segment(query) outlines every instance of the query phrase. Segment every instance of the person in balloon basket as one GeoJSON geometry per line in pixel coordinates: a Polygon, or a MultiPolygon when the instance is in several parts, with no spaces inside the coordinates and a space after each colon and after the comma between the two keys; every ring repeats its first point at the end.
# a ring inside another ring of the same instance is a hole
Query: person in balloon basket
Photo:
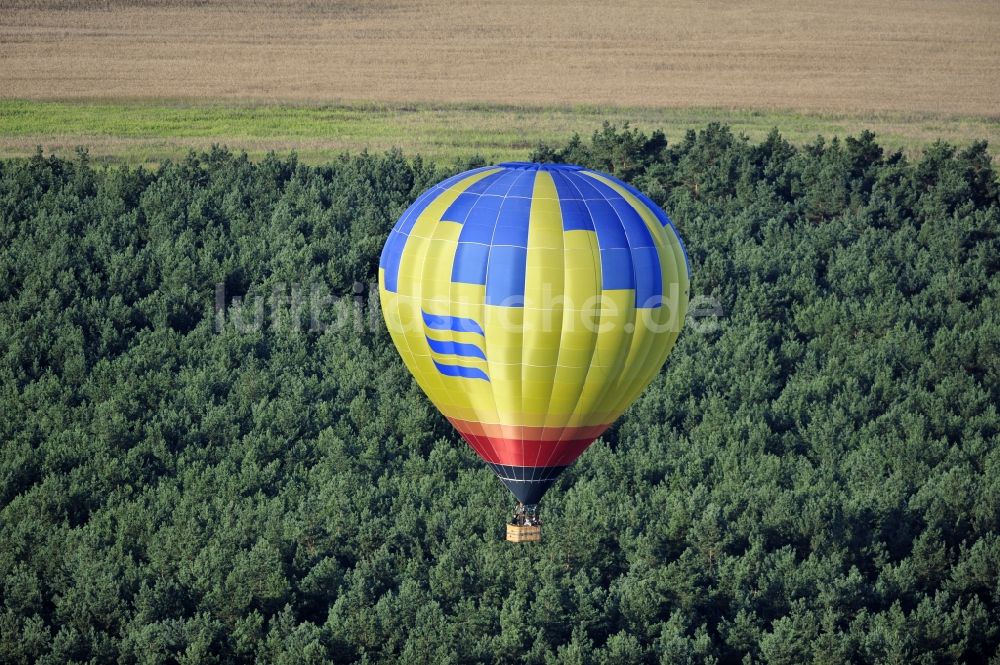
{"type": "Polygon", "coordinates": [[[515,514],[510,524],[518,526],[541,526],[541,521],[538,514],[538,504],[530,504],[526,505],[519,502],[515,510],[515,514]]]}

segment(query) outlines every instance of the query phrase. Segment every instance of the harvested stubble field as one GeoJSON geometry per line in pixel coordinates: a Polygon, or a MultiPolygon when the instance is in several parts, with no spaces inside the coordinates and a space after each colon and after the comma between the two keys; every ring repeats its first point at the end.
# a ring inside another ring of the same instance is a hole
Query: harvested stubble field
{"type": "Polygon", "coordinates": [[[593,129],[599,117],[676,130],[711,118],[733,123],[753,137],[776,125],[794,138],[872,128],[886,136],[886,144],[909,149],[937,136],[954,141],[1000,137],[1000,2],[987,1],[851,0],[836,3],[788,0],[681,2],[450,2],[446,0],[306,3],[278,0],[242,3],[141,0],[96,3],[79,0],[0,0],[0,119],[0,153],[22,154],[38,144],[58,149],[80,142],[101,153],[153,160],[212,140],[258,152],[291,147],[318,158],[333,151],[396,144],[441,158],[477,151],[487,156],[504,156],[542,138],[561,139],[570,131],[593,129]],[[354,131],[342,122],[325,127],[316,116],[301,124],[309,109],[358,115],[363,126],[354,131]],[[66,122],[68,102],[86,116],[111,115],[98,122],[66,122]],[[275,127],[253,119],[289,115],[275,127]],[[192,122],[154,122],[178,114],[192,122]],[[457,136],[440,141],[442,128],[457,136]],[[149,129],[137,135],[131,121],[149,129]]]}

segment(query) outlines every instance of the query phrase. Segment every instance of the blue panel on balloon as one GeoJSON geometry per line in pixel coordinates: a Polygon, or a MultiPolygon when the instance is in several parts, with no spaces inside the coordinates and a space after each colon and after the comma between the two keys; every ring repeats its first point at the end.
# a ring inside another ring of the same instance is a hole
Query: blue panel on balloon
{"type": "Polygon", "coordinates": [[[608,201],[600,200],[587,201],[592,214],[598,238],[598,244],[601,250],[616,248],[626,248],[630,246],[628,238],[616,212],[608,201]]]}
{"type": "Polygon", "coordinates": [[[455,200],[442,215],[441,221],[464,223],[474,214],[474,209],[479,207],[484,202],[483,192],[498,180],[503,177],[505,173],[501,172],[485,177],[465,189],[455,200]]]}
{"type": "Polygon", "coordinates": [[[583,200],[575,199],[560,199],[560,206],[564,231],[581,230],[591,231],[595,230],[587,204],[583,200]]]}
{"type": "Polygon", "coordinates": [[[459,240],[465,242],[477,242],[487,244],[492,242],[494,229],[497,224],[503,199],[495,196],[484,196],[479,198],[477,202],[465,221],[459,240]]]}
{"type": "Polygon", "coordinates": [[[510,188],[518,178],[519,173],[514,171],[504,170],[495,175],[489,176],[469,187],[466,191],[470,192],[502,197],[507,194],[510,188]]]}
{"type": "Polygon", "coordinates": [[[647,207],[664,227],[673,225],[666,213],[650,199],[638,189],[620,180],[612,178],[618,184],[623,187],[628,191],[647,207]]]}
{"type": "Polygon", "coordinates": [[[499,305],[515,307],[523,307],[524,299],[527,250],[522,247],[500,246],[493,246],[490,253],[486,286],[486,303],[490,305],[499,305]]]}
{"type": "Polygon", "coordinates": [[[574,186],[579,192],[579,196],[587,200],[594,199],[603,200],[605,197],[599,191],[594,188],[593,184],[594,180],[587,176],[577,173],[568,173],[566,177],[570,178],[574,186]]]}
{"type": "Polygon", "coordinates": [[[434,199],[438,196],[440,192],[432,188],[423,194],[404,212],[396,226],[396,230],[406,235],[411,231],[419,216],[434,199]]]}
{"type": "Polygon", "coordinates": [[[610,202],[622,223],[629,241],[629,245],[634,248],[641,247],[651,247],[655,246],[652,236],[645,222],[636,210],[623,199],[610,202]]]}
{"type": "Polygon", "coordinates": [[[398,292],[398,275],[400,266],[401,256],[407,240],[408,236],[402,234],[397,231],[393,230],[390,234],[389,238],[383,250],[380,260],[380,266],[385,268],[385,286],[388,291],[393,292],[398,292]]]}
{"type": "Polygon", "coordinates": [[[486,283],[487,262],[490,252],[490,246],[485,244],[459,242],[453,265],[451,278],[453,282],[482,285],[486,283]]]}
{"type": "Polygon", "coordinates": [[[635,279],[631,251],[627,248],[610,248],[601,250],[602,288],[607,289],[635,289],[635,279]]]}
{"type": "Polygon", "coordinates": [[[634,267],[636,287],[636,306],[641,308],[648,307],[655,308],[661,306],[662,286],[662,280],[661,269],[656,247],[641,247],[632,249],[632,263],[634,267]]]}
{"type": "Polygon", "coordinates": [[[673,232],[680,246],[683,255],[685,259],[685,265],[689,278],[691,273],[690,259],[686,250],[686,246],[672,221],[666,213],[648,197],[636,188],[612,176],[605,175],[607,178],[617,183],[631,193],[648,208],[649,208],[664,227],[669,227],[673,232]]]}
{"type": "Polygon", "coordinates": [[[560,201],[575,200],[581,200],[583,197],[579,190],[566,174],[558,172],[551,172],[550,174],[553,180],[560,201]]]}
{"type": "Polygon", "coordinates": [[[505,198],[502,204],[500,214],[500,222],[496,227],[492,241],[492,245],[510,245],[522,247],[527,247],[529,222],[531,205],[531,199],[523,198],[505,198]]]}
{"type": "Polygon", "coordinates": [[[506,197],[521,197],[529,199],[533,196],[534,190],[534,182],[538,171],[525,171],[513,171],[518,173],[518,177],[513,183],[510,188],[506,193],[506,197]]]}
{"type": "Polygon", "coordinates": [[[473,209],[480,200],[480,195],[463,192],[455,200],[442,215],[441,221],[464,223],[473,209]]]}
{"type": "Polygon", "coordinates": [[[625,230],[631,247],[651,247],[655,245],[645,222],[633,206],[611,187],[600,181],[594,180],[593,185],[608,201],[625,230]]]}
{"type": "Polygon", "coordinates": [[[463,190],[465,193],[476,194],[482,194],[486,193],[499,182],[503,182],[507,177],[507,172],[503,171],[499,171],[482,178],[476,182],[471,184],[463,190]]]}
{"type": "MultiPolygon", "coordinates": [[[[468,177],[481,172],[495,168],[492,166],[484,166],[472,170],[457,174],[445,180],[430,189],[435,190],[435,195],[439,194],[468,177]]],[[[486,177],[493,177],[492,173],[491,176],[486,177]]]]}
{"type": "MultiPolygon", "coordinates": [[[[467,172],[458,174],[430,188],[419,196],[404,212],[399,219],[389,237],[381,255],[379,264],[385,271],[385,283],[387,291],[394,292],[398,291],[398,277],[401,256],[406,244],[408,237],[421,213],[439,196],[450,187],[476,173],[478,173],[493,167],[484,167],[467,172]]],[[[493,178],[492,174],[483,179],[493,178]]]]}
{"type": "Polygon", "coordinates": [[[378,262],[380,268],[385,268],[385,288],[394,294],[399,286],[399,260],[403,253],[407,238],[413,229],[413,225],[417,223],[417,219],[438,194],[437,190],[432,188],[419,196],[400,218],[393,230],[389,232],[389,236],[378,262]]]}

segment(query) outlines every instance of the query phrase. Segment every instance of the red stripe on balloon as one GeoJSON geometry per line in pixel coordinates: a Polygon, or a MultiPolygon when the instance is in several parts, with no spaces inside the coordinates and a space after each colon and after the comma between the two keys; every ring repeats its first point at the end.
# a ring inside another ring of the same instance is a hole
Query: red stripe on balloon
{"type": "Polygon", "coordinates": [[[572,439],[564,441],[520,439],[512,439],[460,432],[473,449],[487,462],[502,465],[539,468],[570,465],[593,442],[594,438],[572,439]]]}
{"type": "Polygon", "coordinates": [[[558,441],[568,439],[577,440],[587,439],[592,440],[597,438],[608,428],[610,424],[603,424],[573,427],[552,426],[548,427],[538,427],[485,423],[449,418],[449,420],[460,433],[504,439],[517,439],[545,441],[558,441]]]}

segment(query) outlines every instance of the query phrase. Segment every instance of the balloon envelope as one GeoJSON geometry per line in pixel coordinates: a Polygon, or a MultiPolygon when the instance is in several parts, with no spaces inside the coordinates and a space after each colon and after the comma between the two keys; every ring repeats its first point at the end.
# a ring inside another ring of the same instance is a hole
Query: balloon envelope
{"type": "Polygon", "coordinates": [[[511,162],[461,173],[428,189],[403,213],[384,246],[379,271],[381,305],[387,326],[403,360],[424,392],[521,502],[534,505],[563,469],[573,462],[636,398],[663,366],[683,323],[689,296],[689,267],[682,241],[666,214],[640,192],[612,176],[576,166],[511,162]]]}

